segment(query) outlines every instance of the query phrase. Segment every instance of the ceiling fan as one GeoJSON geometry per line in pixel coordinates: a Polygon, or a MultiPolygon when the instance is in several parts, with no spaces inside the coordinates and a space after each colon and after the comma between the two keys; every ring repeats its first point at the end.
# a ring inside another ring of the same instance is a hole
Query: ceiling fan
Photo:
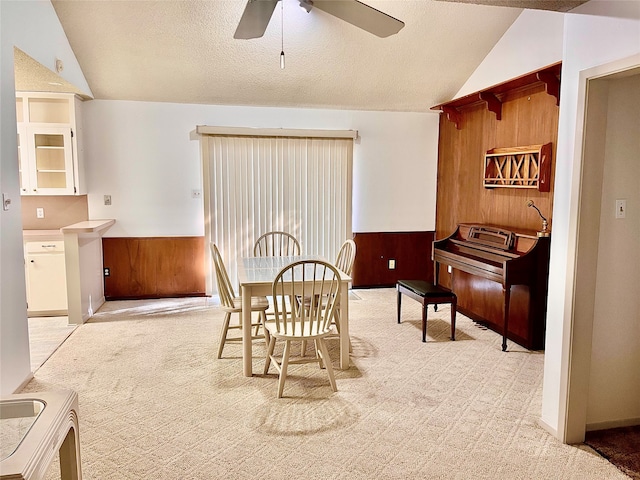
{"type": "MultiPolygon", "coordinates": [[[[383,38],[397,33],[405,26],[403,22],[361,2],[357,0],[298,0],[301,7],[310,12],[312,8],[316,8],[341,19],[357,27],[383,38]]],[[[278,2],[284,0],[248,0],[247,4],[234,35],[234,39],[248,39],[262,37],[278,2]]]]}

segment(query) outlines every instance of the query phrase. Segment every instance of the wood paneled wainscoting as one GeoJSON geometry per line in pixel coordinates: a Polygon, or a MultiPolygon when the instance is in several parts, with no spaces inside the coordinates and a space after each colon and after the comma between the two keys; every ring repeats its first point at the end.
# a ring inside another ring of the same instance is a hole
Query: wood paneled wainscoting
{"type": "Polygon", "coordinates": [[[355,233],[354,238],[357,248],[352,276],[353,280],[353,287],[393,287],[399,279],[418,279],[433,282],[432,243],[434,239],[434,231],[422,231],[420,232],[393,232],[355,233]],[[389,261],[395,262],[394,268],[389,268],[389,261]]]}
{"type": "Polygon", "coordinates": [[[136,238],[103,238],[103,258],[105,273],[105,296],[106,300],[198,296],[205,296],[205,244],[204,237],[140,237],[136,238]]]}

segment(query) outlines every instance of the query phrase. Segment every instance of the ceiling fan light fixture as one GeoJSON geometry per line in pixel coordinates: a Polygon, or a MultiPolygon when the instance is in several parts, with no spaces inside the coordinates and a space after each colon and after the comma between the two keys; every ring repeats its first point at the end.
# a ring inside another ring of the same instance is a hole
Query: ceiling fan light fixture
{"type": "Polygon", "coordinates": [[[284,41],[284,0],[281,0],[281,46],[280,63],[280,67],[283,71],[285,68],[285,64],[284,41]]]}

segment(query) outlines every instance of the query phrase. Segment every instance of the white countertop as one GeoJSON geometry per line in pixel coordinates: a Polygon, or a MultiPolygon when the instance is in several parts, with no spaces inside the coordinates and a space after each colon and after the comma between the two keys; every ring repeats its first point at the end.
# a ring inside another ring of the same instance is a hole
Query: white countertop
{"type": "Polygon", "coordinates": [[[59,230],[64,234],[69,233],[99,233],[104,230],[105,230],[111,226],[115,223],[115,219],[106,219],[102,220],[89,220],[80,222],[70,225],[64,227],[59,230]]]}
{"type": "Polygon", "coordinates": [[[36,229],[30,230],[23,230],[23,237],[27,240],[34,239],[36,241],[45,237],[51,239],[62,239],[65,233],[76,233],[80,234],[93,233],[101,233],[115,223],[115,219],[106,219],[102,220],[91,220],[83,221],[57,229],[40,230],[36,229]]]}
{"type": "Polygon", "coordinates": [[[64,234],[58,229],[53,229],[51,230],[23,230],[23,237],[28,240],[28,239],[32,239],[37,241],[43,237],[52,238],[57,238],[62,239],[64,234]]]}

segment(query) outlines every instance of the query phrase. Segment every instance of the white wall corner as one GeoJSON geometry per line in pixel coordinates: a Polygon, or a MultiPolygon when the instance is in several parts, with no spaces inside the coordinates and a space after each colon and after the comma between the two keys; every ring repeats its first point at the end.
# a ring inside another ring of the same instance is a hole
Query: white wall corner
{"type": "Polygon", "coordinates": [[[455,96],[455,99],[492,86],[552,64],[562,60],[563,40],[563,26],[564,22],[562,13],[540,10],[524,10],[472,74],[455,96]]]}

